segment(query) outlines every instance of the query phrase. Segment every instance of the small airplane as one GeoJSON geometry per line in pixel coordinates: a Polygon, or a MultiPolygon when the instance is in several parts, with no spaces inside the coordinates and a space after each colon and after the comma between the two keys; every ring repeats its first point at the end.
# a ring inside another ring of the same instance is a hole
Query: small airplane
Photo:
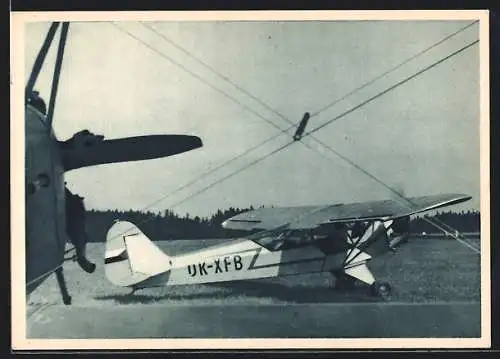
{"type": "Polygon", "coordinates": [[[412,208],[395,200],[389,200],[347,204],[337,204],[322,206],[303,206],[283,208],[262,208],[242,213],[228,219],[222,223],[223,228],[253,231],[258,231],[247,236],[218,245],[176,256],[169,256],[160,249],[136,226],[130,222],[117,220],[107,232],[105,251],[105,275],[112,284],[122,287],[130,287],[133,294],[136,290],[145,288],[233,281],[323,272],[329,272],[335,276],[335,289],[349,289],[358,280],[368,285],[372,294],[386,299],[390,297],[391,287],[389,283],[376,280],[366,264],[374,257],[394,250],[408,239],[409,221],[411,215],[471,200],[469,195],[452,193],[419,197],[407,198],[412,208]]]}
{"type": "MultiPolygon", "coordinates": [[[[68,21],[62,24],[48,108],[34,87],[48,52],[60,23],[55,21],[50,27],[36,59],[25,89],[25,214],[26,236],[26,291],[27,297],[55,271],[56,276],[65,304],[71,304],[71,298],[67,290],[62,266],[67,259],[66,244],[71,241],[67,221],[72,215],[67,213],[68,191],[65,187],[64,177],[66,172],[86,167],[116,163],[147,160],[171,156],[202,147],[202,141],[198,136],[163,134],[112,139],[106,139],[87,130],[78,131],[70,139],[63,141],[56,138],[52,122],[67,35],[69,30],[68,21]]],[[[75,244],[77,262],[86,273],[93,273],[96,265],[90,262],[85,256],[86,237],[75,244]]]]}

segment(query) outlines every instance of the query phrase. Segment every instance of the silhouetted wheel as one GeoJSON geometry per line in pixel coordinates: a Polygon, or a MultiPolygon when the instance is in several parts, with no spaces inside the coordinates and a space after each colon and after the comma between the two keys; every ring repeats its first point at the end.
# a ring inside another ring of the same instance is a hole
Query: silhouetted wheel
{"type": "Polygon", "coordinates": [[[372,284],[371,289],[372,294],[376,296],[380,297],[384,299],[389,299],[392,290],[390,284],[386,282],[376,282],[372,284]]]}

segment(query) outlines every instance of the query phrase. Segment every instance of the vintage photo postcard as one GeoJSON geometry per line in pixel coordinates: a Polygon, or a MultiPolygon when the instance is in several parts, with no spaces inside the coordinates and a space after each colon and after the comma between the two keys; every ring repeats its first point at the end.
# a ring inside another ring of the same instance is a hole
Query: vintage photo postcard
{"type": "Polygon", "coordinates": [[[417,348],[486,348],[490,346],[489,33],[488,11],[246,11],[238,12],[11,12],[11,50],[12,336],[13,349],[78,349],[417,348]]]}

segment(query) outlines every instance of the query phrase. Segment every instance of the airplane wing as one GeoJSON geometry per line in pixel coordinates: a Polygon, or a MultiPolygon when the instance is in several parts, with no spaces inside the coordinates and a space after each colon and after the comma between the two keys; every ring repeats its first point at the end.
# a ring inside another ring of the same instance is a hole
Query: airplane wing
{"type": "Polygon", "coordinates": [[[320,206],[307,206],[272,208],[262,208],[237,215],[228,219],[222,224],[223,228],[242,230],[270,230],[288,224],[287,229],[312,229],[323,225],[344,222],[370,221],[380,219],[395,219],[463,202],[472,199],[470,195],[453,193],[407,198],[413,206],[406,205],[395,200],[387,200],[345,204],[341,203],[337,204],[320,206]]]}

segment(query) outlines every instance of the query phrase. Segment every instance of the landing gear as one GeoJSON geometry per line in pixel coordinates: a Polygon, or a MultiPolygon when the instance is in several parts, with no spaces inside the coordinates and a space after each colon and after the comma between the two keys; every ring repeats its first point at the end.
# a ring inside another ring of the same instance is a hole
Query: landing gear
{"type": "Polygon", "coordinates": [[[56,276],[61,292],[63,299],[63,303],[66,305],[71,305],[72,301],[72,299],[67,289],[66,284],[65,278],[63,273],[63,269],[64,268],[60,267],[55,271],[56,276]]]}
{"type": "Polygon", "coordinates": [[[346,275],[343,271],[341,272],[333,272],[331,273],[335,276],[335,280],[334,289],[339,290],[349,290],[354,288],[355,287],[356,279],[348,275],[346,275]]]}
{"type": "Polygon", "coordinates": [[[77,255],[77,259],[76,259],[80,267],[86,272],[90,274],[94,272],[96,268],[96,265],[88,260],[84,255],[77,255]]]}
{"type": "Polygon", "coordinates": [[[131,296],[135,295],[135,292],[141,288],[132,287],[131,290],[131,292],[127,295],[131,296]]]}
{"type": "Polygon", "coordinates": [[[383,299],[389,299],[391,295],[391,291],[392,291],[390,284],[386,282],[377,282],[377,281],[372,284],[370,288],[372,296],[373,295],[379,297],[383,299]]]}

